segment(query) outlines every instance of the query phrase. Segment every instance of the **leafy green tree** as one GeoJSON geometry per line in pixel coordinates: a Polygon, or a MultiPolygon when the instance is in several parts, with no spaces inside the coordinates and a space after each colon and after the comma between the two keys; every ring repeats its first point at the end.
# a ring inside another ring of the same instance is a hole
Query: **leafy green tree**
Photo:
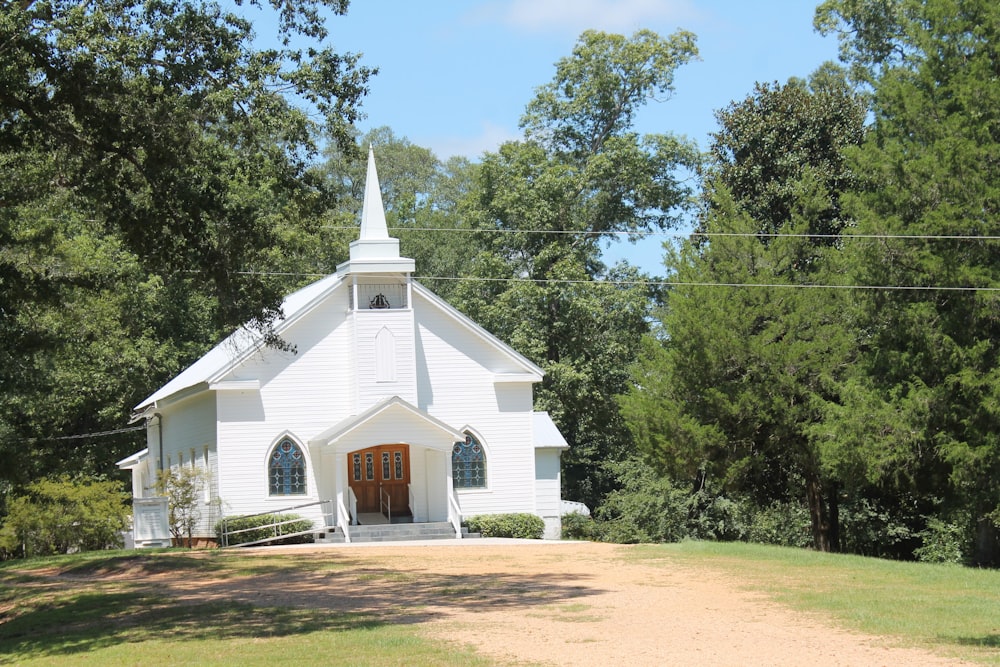
{"type": "Polygon", "coordinates": [[[288,282],[260,275],[274,264],[274,245],[295,236],[290,223],[315,218],[330,205],[322,184],[309,169],[320,125],[310,119],[318,116],[327,135],[346,146],[370,70],[358,65],[356,56],[307,45],[328,38],[319,9],[346,12],[346,0],[238,4],[230,11],[203,0],[111,1],[30,0],[5,4],[0,16],[0,286],[0,478],[19,486],[47,471],[102,469],[136,445],[128,435],[104,441],[61,437],[119,428],[126,421],[130,404],[192,360],[223,332],[247,321],[267,336],[288,282]],[[241,7],[275,10],[280,48],[257,49],[250,21],[234,13],[241,7]]]}
{"type": "Polygon", "coordinates": [[[815,547],[824,550],[838,549],[837,479],[830,474],[811,428],[820,422],[821,410],[850,354],[851,339],[842,326],[846,293],[810,286],[835,281],[836,247],[825,237],[841,229],[840,196],[852,177],[841,156],[846,147],[861,142],[864,108],[846,85],[832,86],[832,73],[826,69],[819,91],[794,81],[782,86],[758,85],[752,95],[719,113],[720,129],[714,136],[700,233],[667,256],[667,265],[678,285],[669,291],[659,338],[647,338],[633,373],[633,387],[622,399],[623,411],[641,450],[670,477],[690,481],[697,491],[712,482],[733,493],[749,496],[760,507],[802,496],[809,507],[815,547]]]}
{"type": "Polygon", "coordinates": [[[204,486],[207,482],[205,470],[201,468],[183,466],[159,470],[156,482],[157,493],[168,498],[168,521],[171,532],[177,544],[182,544],[185,537],[189,548],[193,546],[193,531],[201,517],[201,508],[203,504],[204,486]]]}
{"type": "Polygon", "coordinates": [[[476,246],[487,250],[463,255],[473,279],[459,284],[451,298],[459,307],[544,368],[548,375],[536,395],[536,405],[551,412],[571,446],[564,456],[564,495],[596,505],[615,482],[603,463],[624,458],[632,445],[613,398],[625,388],[625,369],[646,327],[650,290],[639,283],[643,277],[630,266],[607,268],[600,261],[601,242],[617,235],[670,227],[691,193],[678,174],[698,161],[692,145],[664,133],[641,137],[631,130],[634,117],[643,104],[672,92],[674,71],[697,55],[692,34],[681,31],[667,38],[642,30],[630,37],[590,31],[581,36],[571,56],[559,60],[552,82],[539,88],[520,122],[526,137],[485,156],[477,172],[477,197],[468,212],[481,232],[476,246]]]}
{"type": "Polygon", "coordinates": [[[74,479],[64,475],[32,482],[20,493],[9,499],[6,516],[0,529],[0,548],[9,554],[18,554],[24,557],[121,547],[123,543],[122,532],[128,527],[131,511],[127,501],[129,497],[121,482],[81,478],[74,479]]]}
{"type": "Polygon", "coordinates": [[[995,243],[984,238],[1000,233],[1000,26],[1000,6],[985,0],[829,0],[818,8],[817,26],[840,35],[843,54],[856,77],[871,87],[873,126],[867,143],[856,155],[856,169],[867,177],[864,190],[849,203],[859,233],[881,237],[876,243],[859,238],[847,247],[857,283],[903,288],[869,291],[860,296],[861,360],[832,408],[829,421],[837,426],[828,445],[873,482],[918,496],[926,509],[949,519],[967,512],[974,525],[966,537],[975,560],[982,563],[1000,562],[996,525],[990,518],[1000,505],[1000,425],[1000,319],[1000,298],[995,290],[1000,282],[1000,258],[995,243]]]}

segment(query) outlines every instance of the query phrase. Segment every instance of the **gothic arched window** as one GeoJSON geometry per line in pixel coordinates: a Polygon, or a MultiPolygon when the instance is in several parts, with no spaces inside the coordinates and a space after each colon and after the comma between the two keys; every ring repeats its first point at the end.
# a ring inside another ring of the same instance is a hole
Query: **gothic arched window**
{"type": "Polygon", "coordinates": [[[485,452],[481,444],[470,434],[466,433],[465,440],[454,444],[452,455],[452,461],[453,483],[455,488],[486,488],[486,459],[485,452]]]}
{"type": "Polygon", "coordinates": [[[270,495],[304,495],[306,491],[305,458],[303,453],[299,446],[287,438],[281,440],[274,448],[269,459],[268,467],[269,489],[270,495]]]}

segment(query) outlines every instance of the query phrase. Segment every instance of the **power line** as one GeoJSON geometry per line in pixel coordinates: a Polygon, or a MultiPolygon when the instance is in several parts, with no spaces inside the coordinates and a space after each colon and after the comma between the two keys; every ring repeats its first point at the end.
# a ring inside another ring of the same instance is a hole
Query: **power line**
{"type": "MultiPolygon", "coordinates": [[[[971,241],[1000,241],[1000,235],[896,234],[829,234],[762,232],[695,232],[683,233],[661,230],[609,231],[568,230],[456,228],[422,227],[397,227],[389,227],[388,231],[457,232],[462,233],[535,234],[590,236],[662,236],[680,240],[692,237],[701,237],[784,238],[860,240],[948,240],[971,241]]],[[[358,226],[323,226],[324,229],[345,230],[357,230],[358,226]]]]}
{"type": "Polygon", "coordinates": [[[33,441],[43,441],[48,440],[53,441],[74,440],[79,439],[103,437],[146,429],[145,425],[140,425],[113,430],[64,436],[57,436],[46,438],[34,438],[33,441]]]}
{"type": "MultiPolygon", "coordinates": [[[[773,288],[820,289],[907,291],[989,292],[1000,292],[1000,287],[970,286],[898,285],[863,285],[812,283],[743,283],[657,280],[594,280],[570,279],[495,278],[470,276],[461,277],[446,276],[413,276],[418,280],[425,281],[480,282],[495,282],[537,284],[561,284],[607,286],[680,287],[773,288]]],[[[309,273],[250,271],[239,271],[239,275],[298,277],[324,277],[330,274],[309,273]]]]}

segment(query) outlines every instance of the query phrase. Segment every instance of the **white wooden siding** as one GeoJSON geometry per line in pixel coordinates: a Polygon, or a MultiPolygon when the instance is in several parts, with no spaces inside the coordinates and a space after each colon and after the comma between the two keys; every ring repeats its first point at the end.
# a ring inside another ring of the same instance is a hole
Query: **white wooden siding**
{"type": "MultiPolygon", "coordinates": [[[[232,373],[233,378],[260,379],[260,392],[217,392],[220,448],[225,472],[219,491],[225,514],[232,515],[273,511],[304,503],[331,498],[333,469],[329,471],[330,480],[325,479],[324,457],[306,444],[311,437],[353,413],[354,391],[352,353],[353,336],[347,309],[347,287],[342,285],[310,313],[282,335],[295,349],[295,354],[269,349],[249,360],[232,373]],[[271,449],[283,435],[290,437],[301,447],[306,459],[307,494],[292,496],[270,496],[268,492],[267,463],[271,449]]],[[[323,517],[320,508],[296,511],[322,526],[323,517]]]]}
{"type": "Polygon", "coordinates": [[[519,371],[511,359],[505,358],[469,331],[455,327],[451,317],[415,294],[417,349],[423,353],[417,360],[418,406],[457,429],[469,427],[475,430],[487,453],[487,488],[456,490],[463,515],[515,512],[533,512],[535,503],[534,472],[531,420],[531,383],[494,384],[495,373],[519,371]]]}
{"type": "Polygon", "coordinates": [[[413,312],[409,310],[371,310],[354,312],[354,321],[357,393],[358,401],[355,412],[359,413],[382,400],[397,396],[411,403],[416,404],[416,372],[413,325],[413,312]],[[391,377],[379,377],[379,346],[377,342],[380,336],[384,341],[391,337],[393,373],[391,377]]]}

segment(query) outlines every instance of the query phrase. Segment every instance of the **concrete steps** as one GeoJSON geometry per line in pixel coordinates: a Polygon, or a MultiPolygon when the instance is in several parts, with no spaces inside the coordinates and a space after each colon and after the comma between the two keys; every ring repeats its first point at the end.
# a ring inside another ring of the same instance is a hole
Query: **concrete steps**
{"type": "MultiPolygon", "coordinates": [[[[352,543],[369,542],[389,542],[423,540],[435,540],[456,539],[454,527],[448,522],[432,522],[430,523],[413,523],[349,526],[349,531],[352,543]]],[[[321,537],[317,536],[316,543],[345,543],[345,538],[339,527],[334,530],[326,533],[321,537]]],[[[478,537],[478,534],[468,534],[463,528],[463,537],[478,537]]]]}

